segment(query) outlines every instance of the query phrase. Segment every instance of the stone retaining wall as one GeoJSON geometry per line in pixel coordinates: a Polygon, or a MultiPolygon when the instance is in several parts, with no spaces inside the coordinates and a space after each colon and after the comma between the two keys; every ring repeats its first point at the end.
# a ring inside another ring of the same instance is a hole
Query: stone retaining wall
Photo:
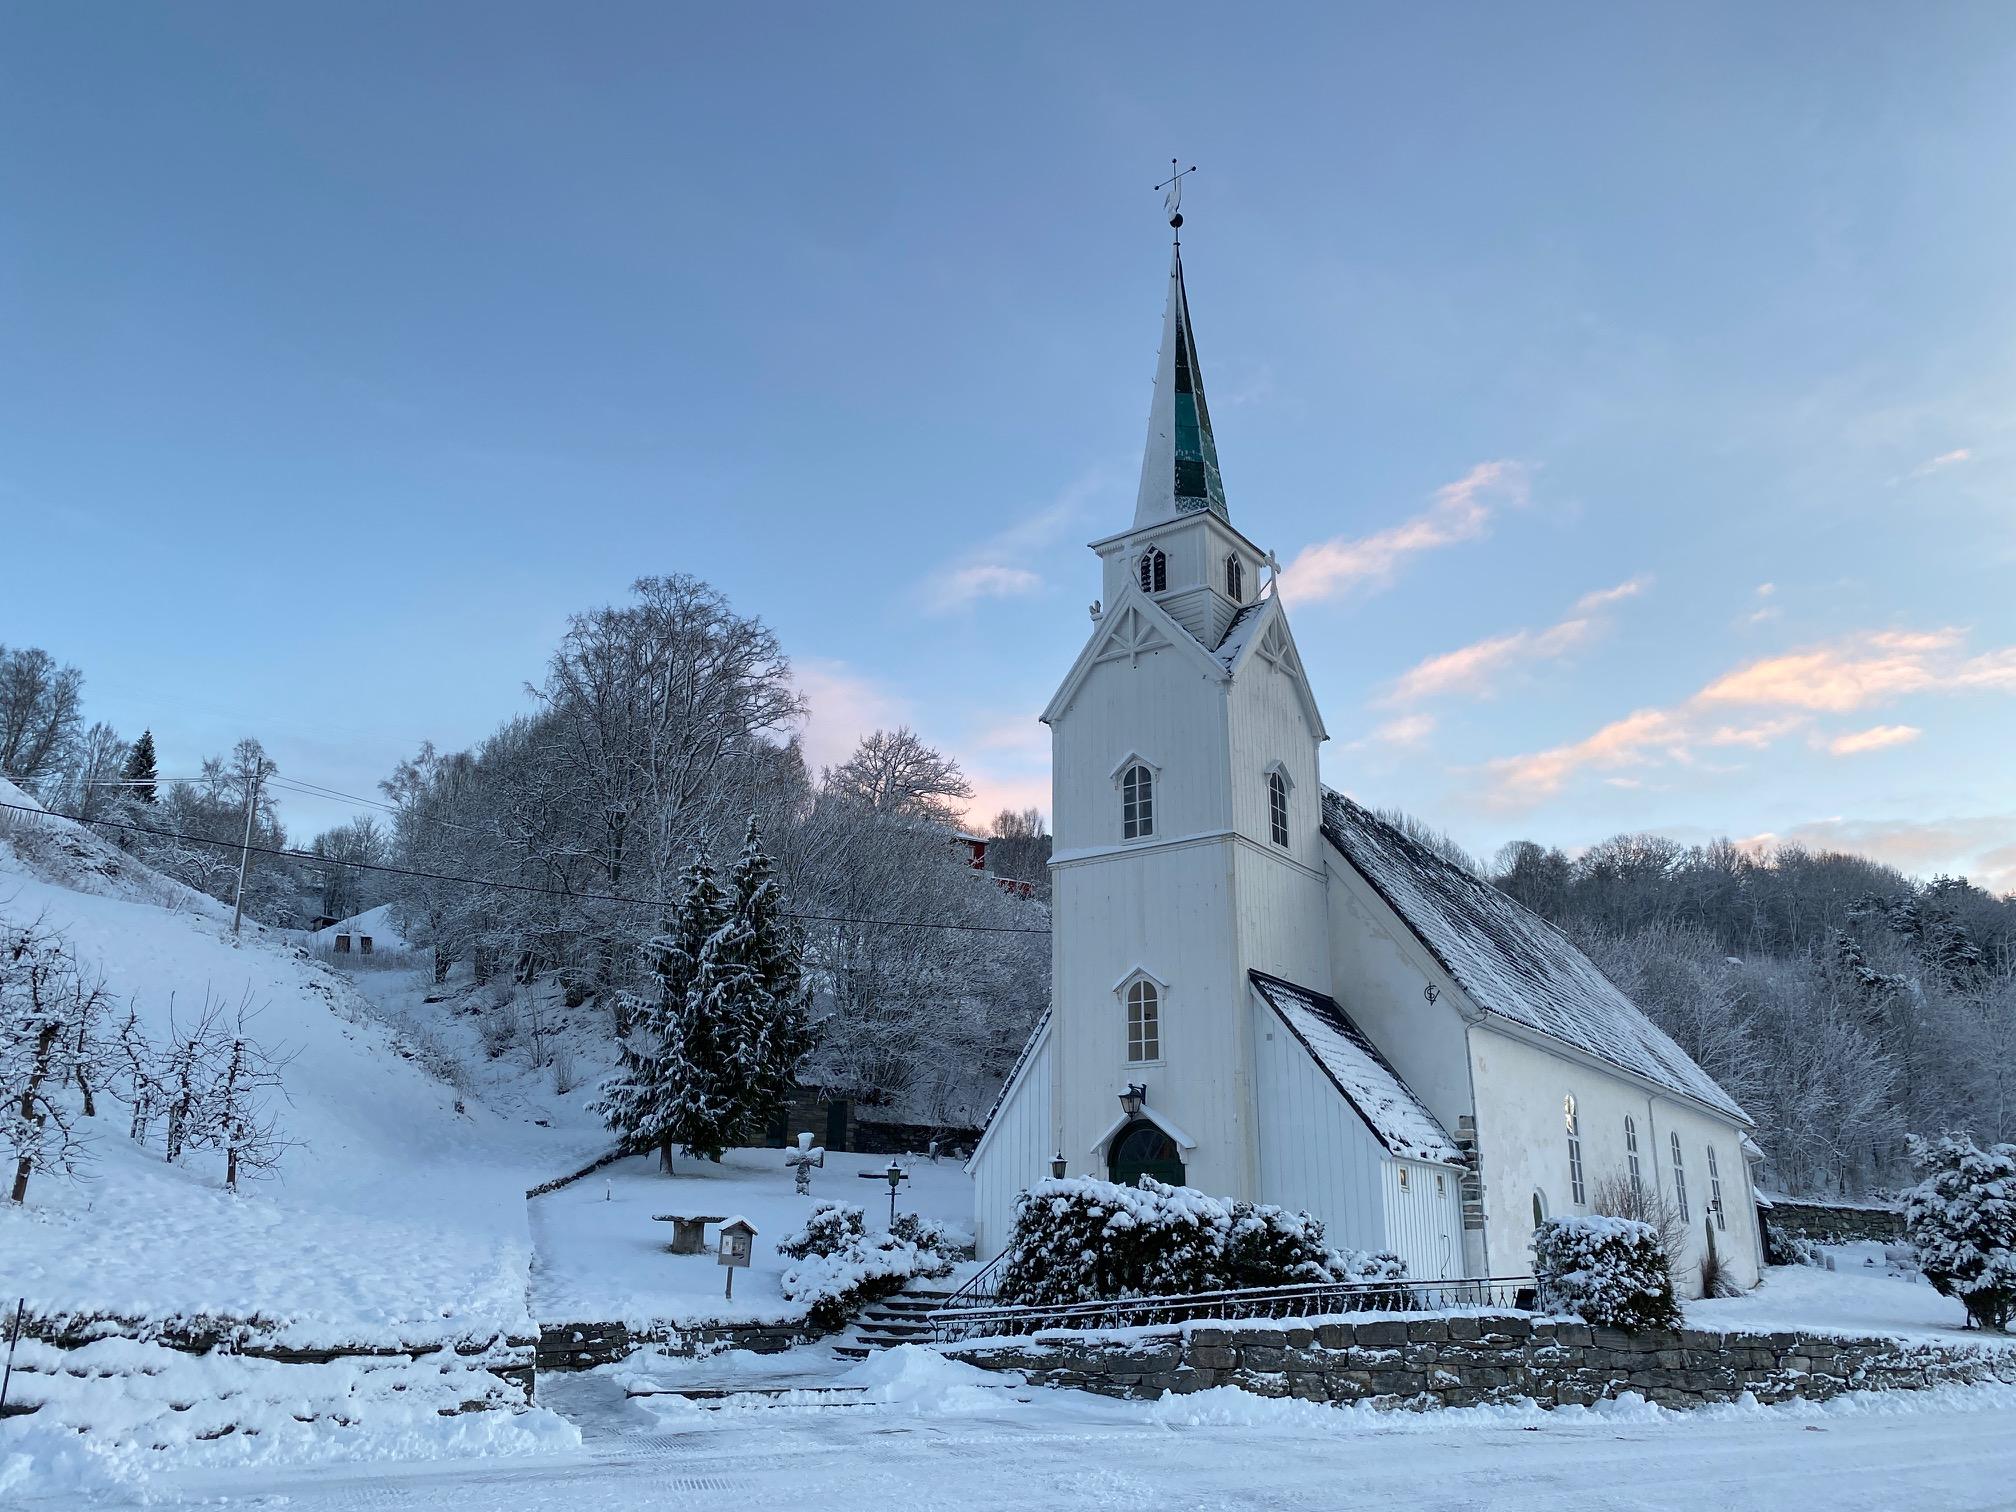
{"type": "Polygon", "coordinates": [[[1855,1241],[1901,1242],[1904,1236],[1903,1214],[1898,1209],[1863,1206],[1846,1206],[1814,1201],[1775,1197],[1765,1215],[1767,1223],[1783,1233],[1802,1235],[1821,1243],[1831,1244],[1855,1241]]]}
{"type": "Polygon", "coordinates": [[[777,1353],[819,1336],[819,1331],[803,1322],[772,1324],[702,1324],[684,1327],[668,1324],[656,1324],[634,1330],[620,1322],[543,1324],[537,1346],[537,1364],[540,1371],[585,1369],[622,1360],[640,1347],[658,1347],[674,1355],[701,1356],[738,1348],[760,1354],[777,1353]]]}
{"type": "Polygon", "coordinates": [[[1586,1405],[1631,1391],[1670,1407],[1691,1407],[1752,1394],[1761,1401],[1832,1397],[1844,1391],[1902,1389],[1991,1380],[2016,1382],[2016,1348],[1912,1345],[1876,1338],[1836,1338],[1790,1333],[1719,1333],[1692,1329],[1634,1335],[1574,1322],[1508,1314],[1462,1314],[1360,1321],[1346,1319],[1185,1325],[1113,1335],[1052,1333],[950,1346],[945,1352],[982,1368],[1023,1372],[1034,1382],[1131,1397],[1152,1397],[1228,1384],[1259,1395],[1412,1409],[1482,1405],[1529,1399],[1543,1406],[1586,1405]]]}

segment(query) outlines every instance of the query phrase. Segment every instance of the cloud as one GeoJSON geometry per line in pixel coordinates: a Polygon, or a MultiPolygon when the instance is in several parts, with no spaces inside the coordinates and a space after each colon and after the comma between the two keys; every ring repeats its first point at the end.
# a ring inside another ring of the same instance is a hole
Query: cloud
{"type": "Polygon", "coordinates": [[[1542,630],[1524,629],[1492,637],[1423,660],[1399,676],[1378,702],[1388,705],[1405,704],[1432,697],[1459,694],[1490,696],[1505,673],[1517,666],[1557,658],[1584,643],[1607,626],[1598,616],[1600,610],[1640,594],[1651,579],[1642,575],[1615,586],[1586,593],[1576,602],[1574,614],[1542,630]]]}
{"type": "Polygon", "coordinates": [[[1427,739],[1438,726],[1435,716],[1423,713],[1402,716],[1382,723],[1371,731],[1369,738],[1381,744],[1404,746],[1418,745],[1427,739]]]}
{"type": "Polygon", "coordinates": [[[810,707],[800,734],[807,766],[815,776],[824,767],[838,764],[850,755],[862,737],[879,728],[891,728],[912,722],[908,702],[881,682],[853,671],[844,661],[813,658],[793,661],[793,682],[810,707]]]}
{"type": "Polygon", "coordinates": [[[1428,509],[1408,520],[1368,536],[1335,538],[1304,547],[1282,571],[1279,590],[1289,602],[1317,602],[1360,589],[1387,586],[1409,557],[1484,536],[1500,503],[1522,506],[1529,497],[1527,469],[1517,461],[1495,460],[1477,464],[1464,477],[1439,489],[1428,509]]]}
{"type": "Polygon", "coordinates": [[[1973,460],[1973,454],[1970,448],[1962,447],[1938,455],[1915,467],[1910,475],[1914,478],[1926,476],[1952,466],[1973,460]]]}
{"type": "Polygon", "coordinates": [[[1059,541],[1082,516],[1089,501],[1108,488],[1108,478],[1102,469],[1080,475],[1051,502],[935,567],[914,588],[915,599],[925,614],[940,615],[963,611],[985,601],[1028,597],[1045,591],[1046,580],[1036,566],[1047,549],[1059,541]]]}
{"type": "Polygon", "coordinates": [[[1922,733],[1920,728],[1907,725],[1878,725],[1862,731],[1840,735],[1828,742],[1827,748],[1831,754],[1838,756],[1853,755],[1909,743],[1919,738],[1922,733]]]}
{"type": "Polygon", "coordinates": [[[1764,582],[1757,585],[1752,592],[1757,605],[1746,617],[1745,623],[1755,625],[1778,618],[1782,613],[1782,608],[1770,602],[1777,591],[1777,585],[1772,582],[1764,582]]]}
{"type": "MultiPolygon", "coordinates": [[[[1848,713],[1917,693],[2016,692],[2016,646],[1967,656],[1962,631],[1946,628],[1929,631],[1865,631],[1785,654],[1757,659],[1717,678],[1677,705],[1636,710],[1581,740],[1485,763],[1489,801],[1500,807],[1526,807],[1552,796],[1585,769],[1611,773],[1661,764],[1692,765],[1700,748],[1765,749],[1826,715],[1848,713]]],[[[1845,755],[1902,743],[1920,733],[1915,726],[1883,725],[1826,739],[1827,749],[1845,755]]]]}

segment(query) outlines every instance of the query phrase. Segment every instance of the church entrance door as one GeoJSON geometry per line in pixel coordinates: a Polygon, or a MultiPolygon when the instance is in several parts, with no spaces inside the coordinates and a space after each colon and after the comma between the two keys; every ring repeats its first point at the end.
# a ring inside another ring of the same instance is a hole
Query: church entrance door
{"type": "Polygon", "coordinates": [[[1138,1119],[1123,1127],[1108,1145],[1109,1178],[1118,1185],[1134,1185],[1143,1174],[1170,1185],[1185,1185],[1185,1170],[1177,1145],[1160,1127],[1144,1119],[1138,1119]]]}

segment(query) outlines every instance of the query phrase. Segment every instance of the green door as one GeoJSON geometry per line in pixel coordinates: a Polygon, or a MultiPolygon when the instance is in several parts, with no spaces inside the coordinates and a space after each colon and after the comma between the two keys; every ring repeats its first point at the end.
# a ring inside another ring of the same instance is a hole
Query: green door
{"type": "Polygon", "coordinates": [[[1165,1183],[1178,1186],[1185,1185],[1185,1171],[1177,1145],[1163,1130],[1149,1121],[1137,1119],[1124,1127],[1109,1144],[1109,1177],[1116,1184],[1133,1186],[1143,1174],[1165,1183]]]}

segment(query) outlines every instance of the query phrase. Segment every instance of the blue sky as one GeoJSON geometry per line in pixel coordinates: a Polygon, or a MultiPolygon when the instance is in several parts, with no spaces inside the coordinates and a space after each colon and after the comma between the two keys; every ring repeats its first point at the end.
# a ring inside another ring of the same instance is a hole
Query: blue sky
{"type": "MultiPolygon", "coordinates": [[[[360,793],[423,739],[466,745],[516,709],[571,610],[618,598],[638,573],[695,572],[779,629],[815,707],[808,744],[830,761],[866,726],[906,719],[967,764],[988,802],[1048,802],[1041,707],[1086,635],[1097,564],[1082,545],[1128,521],[1159,328],[1167,239],[1150,186],[1173,154],[1202,165],[1187,202],[1186,269],[1233,519],[1286,562],[1295,628],[1332,728],[1328,780],[1443,825],[1477,850],[1523,835],[1574,846],[1622,829],[1807,838],[2016,883],[2016,518],[2015,13],[2004,5],[1217,7],[37,4],[0,17],[0,611],[0,642],[38,644],[85,669],[90,714],[157,735],[168,770],[257,732],[293,776],[360,793]]],[[[304,834],[345,811],[296,805],[287,817],[304,834]]]]}

